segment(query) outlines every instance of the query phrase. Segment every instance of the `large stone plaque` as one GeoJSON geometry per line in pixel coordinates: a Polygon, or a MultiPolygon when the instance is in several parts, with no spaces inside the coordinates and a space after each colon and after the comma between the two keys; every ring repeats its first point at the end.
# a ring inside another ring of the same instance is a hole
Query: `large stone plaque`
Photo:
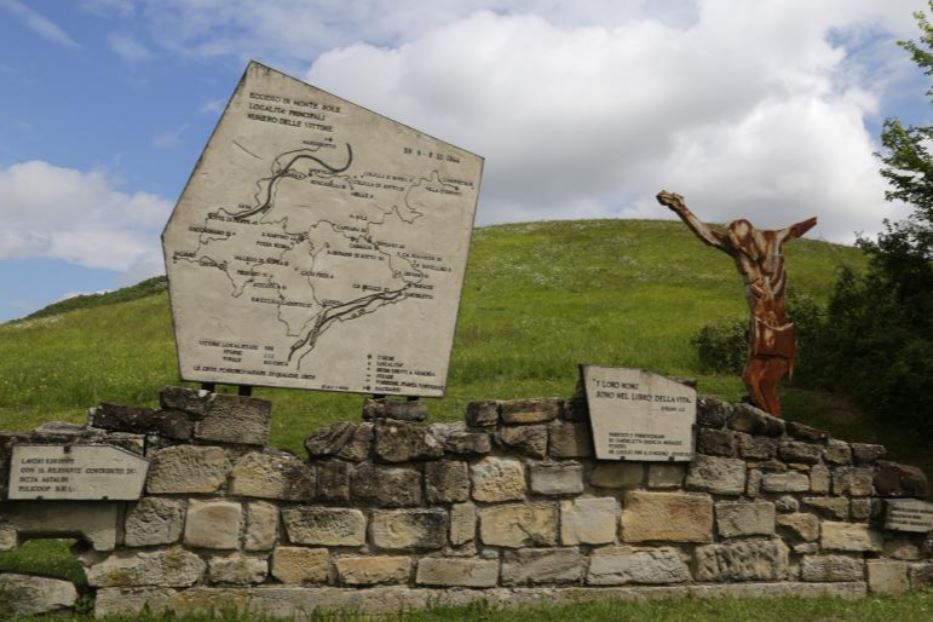
{"type": "Polygon", "coordinates": [[[694,427],[696,419],[696,390],[662,376],[638,369],[605,367],[585,365],[581,367],[597,459],[606,460],[653,461],[690,461],[694,452],[694,427]]]}
{"type": "Polygon", "coordinates": [[[441,396],[444,390],[483,163],[482,158],[254,62],[248,66],[190,178],[162,235],[181,375],[186,380],[384,394],[441,396]]]}
{"type": "Polygon", "coordinates": [[[908,532],[924,533],[933,531],[933,503],[926,502],[915,499],[902,499],[898,500],[886,500],[885,529],[908,532]]]}
{"type": "Polygon", "coordinates": [[[14,446],[12,450],[8,499],[16,500],[136,500],[141,496],[148,469],[148,460],[121,448],[105,445],[38,445],[23,444],[14,446]]]}

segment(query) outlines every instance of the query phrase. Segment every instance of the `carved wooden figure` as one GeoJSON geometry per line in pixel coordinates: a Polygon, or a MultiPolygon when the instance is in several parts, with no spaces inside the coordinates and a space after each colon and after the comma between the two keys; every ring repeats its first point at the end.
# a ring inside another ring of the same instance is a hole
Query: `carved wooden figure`
{"type": "Polygon", "coordinates": [[[788,321],[784,300],[786,281],[782,248],[785,242],[802,236],[818,222],[814,217],[780,230],[758,230],[746,219],[731,221],[724,232],[713,230],[699,220],[687,207],[682,196],[662,190],[657,196],[658,201],[676,213],[703,242],[726,253],[732,257],[744,281],[746,297],[750,311],[748,359],[743,374],[743,380],[755,405],[775,416],[781,416],[781,408],[777,393],[777,385],[785,375],[792,376],[796,347],[794,325],[788,321]]]}

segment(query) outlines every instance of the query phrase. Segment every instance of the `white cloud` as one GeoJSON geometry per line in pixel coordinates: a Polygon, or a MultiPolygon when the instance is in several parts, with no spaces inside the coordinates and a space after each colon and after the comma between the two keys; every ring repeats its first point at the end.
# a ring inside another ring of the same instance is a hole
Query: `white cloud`
{"type": "Polygon", "coordinates": [[[47,40],[60,45],[73,48],[80,47],[61,27],[34,9],[17,0],[0,0],[0,10],[4,10],[18,18],[30,29],[47,40]]]}
{"type": "Polygon", "coordinates": [[[224,100],[216,99],[206,100],[200,107],[198,111],[205,114],[218,115],[224,111],[226,103],[224,100]]]}
{"type": "Polygon", "coordinates": [[[129,62],[137,62],[150,60],[156,57],[154,53],[142,44],[129,35],[118,33],[113,33],[107,36],[108,46],[123,59],[129,62]]]}
{"type": "Polygon", "coordinates": [[[177,128],[160,132],[153,137],[152,143],[154,147],[165,149],[173,148],[179,146],[182,141],[182,135],[187,128],[187,125],[183,125],[177,128]]]}
{"type": "Polygon", "coordinates": [[[44,161],[28,161],[0,169],[0,218],[5,224],[0,230],[0,259],[45,257],[60,259],[86,267],[104,268],[126,273],[135,279],[163,272],[158,234],[168,217],[173,205],[159,196],[141,192],[128,194],[115,189],[111,181],[100,171],[87,172],[55,166],[44,161]]]}

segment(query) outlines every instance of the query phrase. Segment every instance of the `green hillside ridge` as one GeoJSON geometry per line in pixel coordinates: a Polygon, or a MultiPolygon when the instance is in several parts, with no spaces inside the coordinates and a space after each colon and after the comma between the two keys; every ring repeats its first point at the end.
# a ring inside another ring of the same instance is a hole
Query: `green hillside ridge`
{"type": "MultiPolygon", "coordinates": [[[[640,367],[666,375],[698,377],[700,391],[738,401],[744,392],[739,377],[703,374],[690,339],[702,325],[747,315],[740,279],[728,257],[702,245],[681,223],[671,221],[599,220],[546,222],[485,227],[474,232],[446,398],[425,400],[432,420],[461,420],[469,400],[571,395],[579,363],[640,367]]],[[[27,319],[0,325],[0,429],[28,429],[49,420],[84,421],[86,409],[102,401],[154,406],[160,387],[179,383],[167,295],[156,279],[130,289],[71,303],[68,313],[38,312],[27,319]]],[[[359,419],[362,396],[261,388],[254,393],[273,402],[272,443],[303,456],[302,441],[312,429],[340,419],[359,419]]],[[[921,448],[851,412],[843,401],[822,393],[789,388],[783,391],[787,417],[819,425],[849,441],[885,441],[903,461],[930,459],[921,448]]],[[[858,249],[805,239],[786,246],[789,284],[800,292],[825,302],[840,266],[862,267],[864,259],[858,249]]]]}

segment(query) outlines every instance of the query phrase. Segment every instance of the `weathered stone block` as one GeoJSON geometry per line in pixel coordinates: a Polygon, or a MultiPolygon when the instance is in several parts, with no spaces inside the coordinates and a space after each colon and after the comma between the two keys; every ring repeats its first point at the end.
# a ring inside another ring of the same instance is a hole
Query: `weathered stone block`
{"type": "Polygon", "coordinates": [[[0,519],[5,520],[6,529],[0,529],[0,535],[6,532],[6,539],[27,539],[33,535],[45,538],[60,535],[64,537],[73,537],[79,535],[96,551],[109,551],[115,548],[117,534],[119,530],[118,520],[122,503],[110,502],[44,501],[39,503],[30,501],[2,502],[2,513],[0,519]],[[9,533],[14,530],[17,535],[9,533]]]}
{"type": "Polygon", "coordinates": [[[775,507],[778,512],[789,513],[797,512],[800,507],[799,501],[793,495],[784,495],[775,500],[775,507]]]}
{"type": "Polygon", "coordinates": [[[239,459],[233,469],[231,474],[230,491],[233,495],[259,498],[298,501],[311,501],[315,496],[315,473],[313,469],[294,456],[284,452],[267,453],[251,452],[239,459]]]}
{"type": "Polygon", "coordinates": [[[861,467],[838,467],[833,470],[833,494],[838,495],[861,496],[870,496],[873,492],[874,469],[861,467]]]}
{"type": "Polygon", "coordinates": [[[557,507],[552,504],[510,504],[479,508],[480,536],[484,545],[518,548],[533,546],[555,546],[557,542],[558,518],[557,507]]]}
{"type": "Polygon", "coordinates": [[[559,400],[553,399],[521,399],[500,402],[500,415],[502,422],[509,425],[522,424],[544,423],[556,419],[559,413],[559,400]]]}
{"type": "Polygon", "coordinates": [[[311,548],[282,546],[277,546],[274,551],[272,557],[271,573],[274,578],[285,584],[327,583],[330,575],[330,556],[327,549],[319,548],[315,549],[311,548]]]}
{"type": "Polygon", "coordinates": [[[836,465],[848,465],[852,463],[853,456],[851,448],[847,442],[834,439],[829,439],[823,453],[823,457],[826,462],[836,465]]]}
{"type": "Polygon", "coordinates": [[[682,464],[654,463],[648,465],[647,484],[649,488],[659,489],[670,488],[677,488],[682,487],[686,473],[686,466],[682,464]]]}
{"type": "Polygon", "coordinates": [[[744,459],[767,460],[773,459],[777,453],[778,439],[770,437],[754,436],[747,434],[737,432],[739,456],[744,459]]]}
{"type": "Polygon", "coordinates": [[[432,434],[429,427],[421,424],[387,420],[383,420],[376,423],[374,428],[375,434],[374,450],[376,457],[383,461],[396,463],[442,457],[444,451],[443,446],[439,439],[432,434]]]}
{"type": "Polygon", "coordinates": [[[0,551],[11,551],[17,549],[19,544],[18,534],[15,528],[11,525],[0,522],[0,551]]]}
{"type": "Polygon", "coordinates": [[[369,463],[363,463],[354,468],[351,478],[351,487],[353,499],[371,502],[381,507],[407,507],[420,505],[422,501],[422,475],[417,469],[410,467],[389,467],[375,466],[369,463]]]}
{"type": "Polygon", "coordinates": [[[452,506],[450,512],[450,541],[453,546],[459,546],[473,541],[475,537],[477,516],[476,513],[476,506],[472,503],[461,503],[452,506]]]}
{"type": "Polygon", "coordinates": [[[851,443],[851,447],[853,459],[856,465],[868,465],[872,464],[877,460],[885,456],[887,452],[885,447],[877,444],[855,443],[851,443]]]}
{"type": "Polygon", "coordinates": [[[780,473],[767,473],[763,474],[761,488],[767,492],[806,492],[810,490],[810,480],[807,474],[792,471],[780,473]]]}
{"type": "Polygon", "coordinates": [[[210,493],[218,491],[226,480],[229,465],[223,448],[187,445],[178,445],[169,447],[156,451],[151,457],[146,487],[148,492],[154,494],[167,494],[210,493]]]}
{"type": "Polygon", "coordinates": [[[920,548],[913,538],[905,537],[897,537],[885,541],[883,547],[883,555],[888,558],[909,561],[915,561],[921,559],[922,555],[920,548]]]}
{"type": "Polygon", "coordinates": [[[0,594],[4,597],[0,602],[0,608],[3,612],[18,616],[28,616],[54,613],[73,608],[77,599],[77,592],[74,585],[69,581],[10,573],[0,574],[0,594]]]}
{"type": "Polygon", "coordinates": [[[523,464],[517,460],[489,456],[470,466],[470,471],[473,489],[473,498],[478,501],[493,502],[524,499],[525,490],[525,478],[523,464]]]}
{"type": "Polygon", "coordinates": [[[801,579],[806,582],[831,582],[860,581],[864,580],[864,561],[860,558],[851,557],[842,555],[814,555],[804,557],[800,565],[801,579]]]}
{"type": "Polygon", "coordinates": [[[909,573],[909,563],[900,561],[880,560],[868,560],[866,564],[869,591],[874,594],[897,595],[907,592],[910,588],[909,573]]]}
{"type": "Polygon", "coordinates": [[[194,426],[194,419],[184,412],[176,410],[168,410],[158,411],[150,409],[133,407],[104,402],[98,407],[90,410],[88,424],[96,428],[113,431],[127,432],[139,434],[155,434],[162,437],[174,440],[188,440],[192,437],[194,426]]]}
{"type": "Polygon", "coordinates": [[[271,415],[271,402],[249,397],[216,394],[210,402],[206,412],[196,424],[194,435],[200,440],[265,446],[267,442],[271,415]]]}
{"type": "Polygon", "coordinates": [[[197,390],[171,386],[167,386],[160,391],[160,404],[162,409],[169,410],[179,410],[199,417],[206,413],[213,397],[211,392],[204,390],[197,390]]]}
{"type": "Polygon", "coordinates": [[[737,453],[737,442],[734,431],[728,430],[722,430],[706,428],[701,427],[698,431],[697,438],[697,452],[708,455],[727,457],[734,457],[737,453]]]}
{"type": "Polygon", "coordinates": [[[440,509],[424,509],[422,510],[399,510],[373,511],[370,530],[372,542],[378,548],[388,550],[428,550],[441,548],[446,545],[449,526],[447,511],[440,509]]]}
{"type": "Polygon", "coordinates": [[[759,436],[779,437],[784,433],[785,425],[783,419],[776,418],[749,404],[741,403],[735,405],[728,421],[728,427],[733,430],[759,436]]]}
{"type": "Polygon", "coordinates": [[[836,519],[845,519],[849,517],[849,501],[847,498],[835,497],[804,497],[802,500],[805,507],[816,512],[819,515],[825,518],[836,519]]]}
{"type": "Polygon", "coordinates": [[[739,459],[713,457],[697,454],[691,463],[687,474],[686,483],[686,489],[704,491],[724,495],[740,495],[745,492],[746,478],[746,465],[744,461],[739,459]]]}
{"type": "Polygon", "coordinates": [[[806,542],[814,542],[819,538],[820,532],[820,521],[815,515],[806,513],[779,514],[776,519],[777,525],[785,528],[797,538],[806,542]]]}
{"type": "Polygon", "coordinates": [[[175,543],[180,539],[185,522],[186,501],[179,499],[148,497],[144,497],[129,510],[126,517],[124,542],[126,546],[149,546],[175,543]]]}
{"type": "Polygon", "coordinates": [[[606,544],[615,542],[619,521],[619,503],[614,497],[595,498],[587,497],[581,497],[573,500],[562,501],[560,505],[561,517],[561,542],[565,545],[587,544],[592,545],[606,544]]]}
{"type": "Polygon", "coordinates": [[[495,401],[479,401],[469,403],[467,407],[466,422],[469,427],[492,427],[497,425],[499,421],[499,402],[495,401]]]}
{"type": "Polygon", "coordinates": [[[244,538],[244,549],[248,551],[267,551],[273,548],[277,540],[279,511],[275,505],[260,501],[251,501],[246,504],[246,528],[244,538]]]}
{"type": "Polygon", "coordinates": [[[717,397],[708,395],[700,395],[697,399],[697,423],[699,427],[714,428],[722,428],[726,423],[732,413],[733,406],[717,397]]]}
{"type": "Polygon", "coordinates": [[[909,571],[911,589],[915,590],[933,587],[933,563],[928,562],[926,563],[919,563],[911,564],[909,571]]]}
{"type": "Polygon", "coordinates": [[[316,498],[325,501],[347,501],[350,497],[350,463],[340,460],[325,460],[315,464],[316,474],[316,498]]]}
{"type": "Polygon", "coordinates": [[[509,427],[501,428],[496,435],[497,442],[501,447],[509,448],[534,458],[543,458],[547,454],[548,438],[547,426],[541,425],[529,425],[531,426],[509,427]]]}
{"type": "Polygon", "coordinates": [[[130,587],[141,586],[184,587],[192,585],[200,580],[206,570],[206,563],[197,555],[176,546],[168,549],[149,551],[120,551],[113,553],[102,561],[86,568],[87,583],[93,587],[130,587]]]}
{"type": "Polygon", "coordinates": [[[883,545],[882,533],[869,529],[868,525],[843,522],[823,521],[821,527],[821,548],[826,551],[867,552],[881,552],[883,545]]]}
{"type": "Polygon", "coordinates": [[[780,442],[778,451],[781,459],[787,462],[815,464],[820,461],[823,451],[823,447],[819,445],[785,439],[780,442]]]}
{"type": "Polygon", "coordinates": [[[305,446],[311,459],[330,457],[336,457],[355,462],[364,461],[369,455],[373,437],[373,423],[338,422],[328,426],[315,430],[305,439],[305,446]]]}
{"type": "Polygon", "coordinates": [[[594,455],[590,426],[586,423],[575,423],[559,421],[549,423],[549,452],[552,458],[579,458],[590,457],[594,455]]]}
{"type": "Polygon", "coordinates": [[[243,517],[240,503],[222,500],[209,500],[189,499],[185,526],[184,543],[194,548],[228,549],[237,549],[239,544],[239,538],[243,517]]]}
{"type": "Polygon", "coordinates": [[[627,542],[662,541],[685,542],[710,542],[713,538],[713,504],[710,496],[670,492],[630,491],[625,495],[621,520],[623,540],[627,542]]]}
{"type": "Polygon", "coordinates": [[[810,492],[817,494],[829,494],[831,487],[831,473],[829,467],[819,464],[812,466],[809,472],[810,482],[810,492]]]}
{"type": "Polygon", "coordinates": [[[872,514],[873,502],[871,498],[853,498],[850,502],[850,518],[854,521],[868,521],[872,514]]]}
{"type": "Polygon", "coordinates": [[[560,463],[541,463],[530,465],[530,485],[532,492],[544,495],[560,495],[579,494],[584,490],[583,475],[583,467],[577,462],[562,462],[560,463]]]}
{"type": "Polygon", "coordinates": [[[363,403],[362,418],[368,421],[383,419],[391,419],[403,421],[422,422],[427,419],[427,409],[424,403],[419,400],[415,401],[383,398],[379,399],[368,399],[363,403]]]}
{"type": "Polygon", "coordinates": [[[507,586],[549,584],[576,583],[582,579],[585,571],[585,557],[575,548],[558,548],[554,549],[521,549],[505,552],[502,564],[502,584],[507,586]]]}
{"type": "Polygon", "coordinates": [[[407,583],[411,572],[411,558],[403,556],[367,556],[365,557],[339,557],[334,559],[340,581],[343,585],[352,586],[368,586],[382,584],[392,584],[407,583]]]}
{"type": "Polygon", "coordinates": [[[887,461],[877,461],[878,468],[874,478],[874,487],[877,495],[885,497],[906,497],[925,498],[930,494],[926,476],[920,468],[887,461]]]}
{"type": "Polygon", "coordinates": [[[462,461],[448,460],[442,460],[434,462],[430,462],[425,465],[425,490],[428,503],[454,503],[468,501],[470,494],[470,481],[468,464],[462,461]]]}
{"type": "Polygon", "coordinates": [[[705,545],[697,548],[695,552],[696,562],[696,581],[774,581],[787,579],[789,573],[788,548],[779,538],[766,540],[744,540],[720,544],[705,545]]]}
{"type": "Polygon", "coordinates": [[[491,438],[489,433],[481,432],[455,431],[446,436],[443,441],[444,449],[447,453],[470,456],[473,455],[483,455],[488,454],[491,450],[491,438]]]}
{"type": "Polygon", "coordinates": [[[589,473],[588,480],[591,485],[600,488],[625,489],[634,488],[641,485],[644,479],[644,464],[636,462],[602,462],[595,464],[589,473]]]}
{"type": "Polygon", "coordinates": [[[355,509],[333,508],[313,506],[283,508],[282,515],[289,540],[294,544],[332,546],[361,546],[365,544],[366,518],[360,510],[355,509]]]}
{"type": "Polygon", "coordinates": [[[239,585],[261,584],[267,578],[269,564],[267,558],[253,555],[244,555],[240,553],[234,553],[224,556],[212,557],[208,563],[208,572],[209,580],[213,583],[239,585]]]}
{"type": "Polygon", "coordinates": [[[422,558],[418,563],[416,581],[417,585],[482,588],[495,587],[498,581],[499,571],[499,562],[494,560],[467,559],[455,558],[422,558]]]}
{"type": "Polygon", "coordinates": [[[742,501],[740,502],[720,502],[715,504],[715,510],[718,532],[723,537],[731,537],[755,535],[773,535],[775,527],[775,509],[774,504],[766,501],[758,501],[754,502],[742,501]]]}
{"type": "Polygon", "coordinates": [[[661,585],[683,583],[691,580],[689,569],[676,549],[668,547],[646,548],[636,548],[625,546],[598,548],[591,557],[586,583],[593,585],[657,584],[661,585]]]}
{"type": "Polygon", "coordinates": [[[818,443],[824,443],[829,439],[829,434],[822,430],[794,421],[788,421],[786,425],[787,433],[794,438],[802,441],[818,443]]]}

